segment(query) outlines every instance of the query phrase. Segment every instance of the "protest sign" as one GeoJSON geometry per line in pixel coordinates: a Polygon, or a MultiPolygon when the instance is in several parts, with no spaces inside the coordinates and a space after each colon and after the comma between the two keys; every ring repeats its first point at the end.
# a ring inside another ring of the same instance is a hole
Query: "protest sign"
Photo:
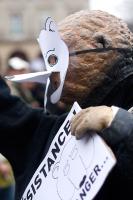
{"type": "Polygon", "coordinates": [[[42,200],[46,199],[63,200],[90,200],[94,198],[98,191],[99,191],[107,176],[115,164],[116,162],[115,158],[113,154],[109,148],[104,142],[97,134],[93,133],[86,134],[86,136],[80,140],[76,140],[74,136],[71,135],[70,130],[70,121],[73,116],[81,110],[78,104],[75,102],[72,108],[67,117],[54,138],[49,149],[47,154],[33,176],[24,193],[21,200],[42,200]]]}

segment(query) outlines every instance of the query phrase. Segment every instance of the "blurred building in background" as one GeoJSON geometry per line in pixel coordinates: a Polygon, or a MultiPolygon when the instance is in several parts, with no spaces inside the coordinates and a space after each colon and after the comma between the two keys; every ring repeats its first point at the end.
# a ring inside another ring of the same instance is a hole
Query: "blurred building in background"
{"type": "Polygon", "coordinates": [[[75,1],[67,0],[28,0],[30,1],[24,0],[17,0],[19,1],[11,0],[1,0],[0,3],[0,73],[4,73],[7,67],[9,58],[19,56],[24,59],[28,61],[34,61],[38,56],[39,62],[31,62],[35,71],[39,66],[36,65],[40,62],[40,50],[37,40],[36,40],[43,26],[43,21],[47,16],[51,16],[57,22],[61,20],[70,14],[80,10],[89,8],[95,10],[99,9],[100,10],[104,10],[117,16],[124,19],[128,24],[133,32],[133,5],[132,0],[113,0],[109,1],[105,0],[79,0],[75,1]]]}
{"type": "Polygon", "coordinates": [[[71,1],[71,0],[42,0],[17,0],[19,1],[11,0],[1,0],[0,3],[0,73],[4,73],[5,69],[6,69],[9,58],[14,56],[21,55],[30,61],[39,55],[40,55],[40,51],[39,46],[36,40],[38,36],[43,25],[43,20],[48,16],[52,16],[55,21],[59,21],[68,15],[74,12],[88,7],[88,1],[86,0],[71,1]]]}

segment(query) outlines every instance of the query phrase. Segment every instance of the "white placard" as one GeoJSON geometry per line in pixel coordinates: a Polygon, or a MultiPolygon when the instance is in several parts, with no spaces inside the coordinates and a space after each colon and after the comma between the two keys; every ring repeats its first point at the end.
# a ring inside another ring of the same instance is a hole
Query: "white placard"
{"type": "Polygon", "coordinates": [[[36,171],[26,189],[21,199],[22,200],[59,200],[90,200],[94,198],[94,197],[100,189],[106,178],[109,173],[115,164],[116,160],[112,152],[100,137],[96,134],[89,134],[80,140],[76,140],[74,136],[71,135],[70,130],[70,121],[73,115],[79,112],[81,109],[77,103],[75,102],[71,110],[66,119],[60,128],[53,140],[46,156],[36,171]]]}

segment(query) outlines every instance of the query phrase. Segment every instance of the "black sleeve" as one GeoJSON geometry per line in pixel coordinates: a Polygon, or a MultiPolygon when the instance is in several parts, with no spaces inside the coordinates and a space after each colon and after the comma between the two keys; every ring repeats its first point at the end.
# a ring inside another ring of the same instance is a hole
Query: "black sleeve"
{"type": "Polygon", "coordinates": [[[34,109],[30,107],[27,105],[17,97],[11,95],[9,89],[4,80],[0,77],[0,153],[2,153],[10,162],[16,174],[20,174],[24,169],[30,145],[32,142],[34,135],[37,134],[37,131],[39,127],[40,122],[44,116],[45,120],[44,120],[47,124],[47,120],[49,120],[49,127],[54,123],[54,119],[47,119],[46,115],[44,114],[43,109],[34,109]]]}
{"type": "Polygon", "coordinates": [[[119,109],[112,123],[108,128],[103,131],[102,136],[113,151],[116,157],[117,161],[117,167],[120,174],[121,172],[121,175],[129,179],[132,179],[133,181],[133,115],[125,110],[121,109],[119,109]]]}

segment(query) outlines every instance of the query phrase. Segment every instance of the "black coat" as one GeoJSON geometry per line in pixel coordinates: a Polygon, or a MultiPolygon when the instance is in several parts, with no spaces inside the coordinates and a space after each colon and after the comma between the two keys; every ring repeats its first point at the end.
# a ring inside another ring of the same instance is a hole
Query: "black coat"
{"type": "MultiPolygon", "coordinates": [[[[10,162],[13,168],[15,178],[16,182],[16,200],[20,199],[25,189],[37,168],[45,156],[53,138],[57,132],[64,120],[67,115],[63,115],[59,117],[52,115],[48,115],[44,113],[42,109],[34,109],[28,106],[18,98],[10,95],[9,89],[5,83],[1,78],[0,81],[0,151],[10,162]]],[[[115,118],[113,122],[109,128],[103,131],[102,136],[106,141],[112,149],[118,161],[117,164],[108,177],[105,183],[95,198],[95,200],[127,200],[132,199],[133,193],[133,127],[133,119],[132,115],[124,110],[120,109],[115,118]]]]}

